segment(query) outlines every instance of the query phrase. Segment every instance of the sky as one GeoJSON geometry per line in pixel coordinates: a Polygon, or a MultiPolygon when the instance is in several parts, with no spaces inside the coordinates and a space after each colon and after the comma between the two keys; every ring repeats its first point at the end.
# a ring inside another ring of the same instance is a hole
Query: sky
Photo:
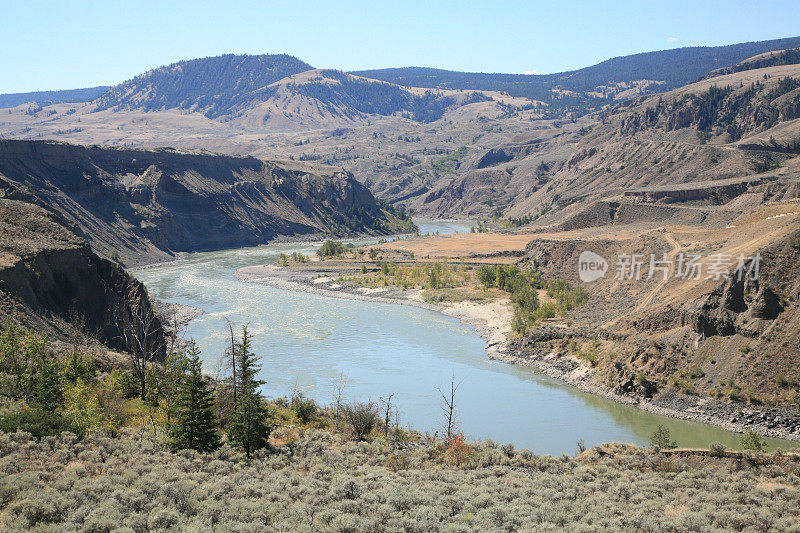
{"type": "Polygon", "coordinates": [[[474,72],[549,73],[582,68],[616,56],[688,46],[713,46],[800,35],[800,6],[797,1],[584,1],[424,1],[408,0],[360,2],[351,1],[309,2],[300,0],[220,2],[192,1],[88,1],[0,0],[0,16],[4,21],[0,37],[0,93],[63,89],[117,84],[150,69],[180,60],[230,53],[289,53],[316,67],[347,70],[407,66],[425,66],[474,72]]]}

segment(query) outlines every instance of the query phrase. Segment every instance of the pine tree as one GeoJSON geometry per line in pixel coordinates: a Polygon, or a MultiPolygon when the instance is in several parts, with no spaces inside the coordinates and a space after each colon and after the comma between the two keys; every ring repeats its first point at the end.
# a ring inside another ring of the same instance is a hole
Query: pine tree
{"type": "Polygon", "coordinates": [[[180,383],[175,404],[175,422],[172,428],[172,446],[175,450],[191,448],[201,452],[209,452],[219,447],[220,441],[214,409],[214,403],[212,395],[208,388],[208,384],[201,371],[200,350],[192,339],[188,349],[188,373],[180,383]]]}
{"type": "Polygon", "coordinates": [[[233,419],[228,431],[231,442],[244,448],[247,457],[251,457],[252,452],[268,446],[268,440],[271,429],[267,421],[267,409],[257,388],[265,382],[256,379],[257,374],[261,369],[258,364],[259,358],[251,350],[252,341],[247,331],[247,326],[243,326],[242,339],[238,344],[236,362],[238,367],[239,389],[239,396],[238,405],[233,415],[233,419]]]}
{"type": "Polygon", "coordinates": [[[39,358],[33,391],[32,403],[42,409],[48,411],[54,411],[63,404],[63,397],[58,363],[51,357],[44,356],[39,358]]]}

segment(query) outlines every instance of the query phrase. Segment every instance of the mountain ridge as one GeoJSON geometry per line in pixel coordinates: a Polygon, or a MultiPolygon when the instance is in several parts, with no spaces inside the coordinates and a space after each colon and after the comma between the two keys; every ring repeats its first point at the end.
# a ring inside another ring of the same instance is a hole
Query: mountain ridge
{"type": "MultiPolygon", "coordinates": [[[[652,84],[667,90],[695,81],[713,69],[736,63],[761,53],[800,46],[800,36],[766,41],[758,41],[715,47],[688,47],[618,56],[581,69],[550,74],[524,74],[472,73],[422,67],[407,67],[380,69],[368,69],[352,72],[358,75],[405,85],[422,87],[479,90],[495,90],[506,91],[512,96],[520,96],[547,101],[552,105],[557,105],[560,99],[563,106],[573,106],[588,98],[590,92],[609,83],[628,83],[639,80],[651,80],[652,84]],[[551,97],[552,91],[559,86],[578,95],[551,97]],[[660,71],[652,66],[660,60],[660,71]],[[658,86],[658,82],[663,82],[663,87],[658,86]]],[[[608,96],[596,99],[608,101],[621,92],[609,86],[608,96]]]]}
{"type": "MultiPolygon", "coordinates": [[[[503,91],[511,96],[546,102],[557,110],[584,114],[620,98],[672,89],[697,80],[714,69],[728,67],[755,55],[800,46],[800,37],[785,38],[712,47],[687,47],[619,56],[579,69],[549,74],[523,74],[464,72],[427,67],[397,67],[351,71],[353,75],[406,87],[478,91],[503,91]]],[[[289,54],[225,54],[217,56],[184,60],[152,69],[112,87],[99,87],[66,91],[49,91],[0,95],[0,107],[10,107],[32,101],[65,102],[70,98],[78,102],[97,101],[97,110],[114,108],[154,110],[174,108],[198,110],[210,118],[217,118],[245,105],[247,101],[236,101],[236,95],[246,98],[251,93],[289,76],[313,69],[311,65],[289,54]],[[159,85],[170,85],[160,94],[152,88],[159,85]],[[176,89],[182,89],[185,94],[178,94],[176,89]]]]}

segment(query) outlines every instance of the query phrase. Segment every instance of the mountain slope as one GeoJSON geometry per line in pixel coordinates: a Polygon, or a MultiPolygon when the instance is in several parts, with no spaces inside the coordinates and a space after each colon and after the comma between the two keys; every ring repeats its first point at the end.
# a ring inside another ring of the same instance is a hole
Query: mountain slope
{"type": "Polygon", "coordinates": [[[95,250],[109,257],[118,257],[126,263],[143,262],[166,258],[176,252],[262,244],[279,236],[370,233],[379,234],[412,229],[410,221],[400,219],[386,208],[380,206],[370,192],[350,175],[340,169],[302,164],[269,162],[250,157],[233,157],[202,153],[183,153],[172,150],[133,150],[78,146],[51,142],[19,141],[0,141],[0,196],[39,204],[59,214],[69,227],[89,241],[95,250]]]}
{"type": "Polygon", "coordinates": [[[42,91],[19,93],[0,94],[0,108],[5,108],[14,107],[26,103],[32,102],[42,105],[46,105],[60,103],[77,103],[88,102],[96,99],[108,90],[110,86],[99,86],[95,87],[66,90],[42,91]]]}
{"type": "Polygon", "coordinates": [[[800,63],[800,48],[794,48],[790,49],[782,50],[768,52],[756,55],[729,67],[725,67],[711,71],[703,79],[711,78],[722,75],[760,68],[796,64],[800,63]]]}
{"type": "Polygon", "coordinates": [[[694,81],[714,69],[732,65],[752,56],[766,52],[800,46],[800,37],[745,43],[715,47],[691,47],[629,55],[610,59],[589,67],[573,71],[541,75],[470,73],[418,67],[394,68],[357,71],[357,75],[408,86],[453,89],[504,91],[511,95],[540,100],[558,108],[574,108],[585,112],[622,95],[670,90],[694,81]]]}
{"type": "Polygon", "coordinates": [[[473,103],[492,101],[489,97],[479,93],[431,90],[415,90],[384,82],[357,77],[340,71],[314,69],[291,76],[244,96],[248,104],[225,118],[233,124],[250,129],[267,128],[271,130],[296,131],[302,129],[345,128],[356,123],[360,125],[378,117],[401,117],[417,122],[425,123],[440,119],[447,110],[473,103]]]}
{"type": "MultiPolygon", "coordinates": [[[[413,201],[412,206],[429,212],[487,214],[499,212],[508,218],[536,217],[544,208],[550,212],[544,221],[574,214],[571,209],[581,209],[602,196],[626,195],[630,198],[658,195],[665,198],[695,195],[713,203],[710,192],[728,179],[740,182],[724,184],[728,189],[717,201],[730,201],[732,190],[755,174],[774,173],[800,150],[800,65],[779,65],[772,67],[747,70],[706,79],[659,95],[645,96],[616,106],[599,117],[601,122],[579,128],[566,128],[525,134],[474,157],[459,176],[413,201]]],[[[743,185],[736,194],[744,194],[749,188],[743,185]]]]}
{"type": "Polygon", "coordinates": [[[183,61],[149,71],[112,88],[95,102],[98,109],[140,109],[151,111],[175,108],[200,112],[211,118],[215,118],[247,103],[247,95],[256,90],[261,89],[285,77],[313,68],[296,58],[286,55],[228,55],[183,61]]]}

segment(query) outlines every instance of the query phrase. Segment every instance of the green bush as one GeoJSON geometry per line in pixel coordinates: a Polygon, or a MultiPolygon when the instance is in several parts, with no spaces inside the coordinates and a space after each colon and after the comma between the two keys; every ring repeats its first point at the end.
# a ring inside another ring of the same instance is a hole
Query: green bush
{"type": "Polygon", "coordinates": [[[371,402],[355,402],[351,405],[345,405],[343,408],[343,415],[351,429],[356,440],[361,441],[365,440],[366,438],[380,422],[377,406],[371,402]]]}
{"type": "Polygon", "coordinates": [[[766,449],[766,443],[762,437],[751,431],[749,431],[742,436],[740,440],[740,444],[743,449],[751,451],[762,452],[766,449]]]}
{"type": "Polygon", "coordinates": [[[64,432],[70,432],[79,436],[83,436],[83,430],[72,424],[62,416],[56,413],[37,409],[31,409],[25,411],[0,417],[0,431],[7,433],[12,433],[17,431],[21,431],[29,433],[39,440],[45,436],[53,436],[58,435],[64,432]]]}
{"type": "Polygon", "coordinates": [[[345,250],[345,248],[341,242],[326,240],[323,244],[319,249],[317,253],[318,257],[329,257],[341,255],[345,250]]]}
{"type": "Polygon", "coordinates": [[[313,420],[316,416],[318,408],[316,402],[312,399],[306,397],[302,392],[296,392],[292,397],[290,407],[295,416],[301,423],[306,424],[313,420]]]}
{"type": "Polygon", "coordinates": [[[676,442],[671,439],[671,435],[668,429],[664,425],[659,424],[655,432],[651,435],[650,440],[652,447],[656,449],[669,449],[676,448],[677,446],[676,442]]]}

